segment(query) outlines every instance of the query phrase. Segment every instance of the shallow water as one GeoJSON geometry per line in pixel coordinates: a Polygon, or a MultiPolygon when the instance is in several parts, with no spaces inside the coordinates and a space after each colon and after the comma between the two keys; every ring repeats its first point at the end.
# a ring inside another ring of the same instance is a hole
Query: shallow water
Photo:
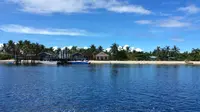
{"type": "Polygon", "coordinates": [[[200,66],[186,66],[182,65],[178,66],[150,65],[84,65],[56,66],[8,66],[0,65],[0,112],[127,112],[129,111],[140,112],[200,112],[200,66]]]}

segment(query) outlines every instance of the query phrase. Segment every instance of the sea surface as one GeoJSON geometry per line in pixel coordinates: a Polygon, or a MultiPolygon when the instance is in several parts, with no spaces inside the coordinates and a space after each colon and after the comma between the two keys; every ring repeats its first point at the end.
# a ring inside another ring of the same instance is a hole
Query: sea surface
{"type": "Polygon", "coordinates": [[[107,64],[103,65],[80,65],[58,66],[14,66],[0,65],[0,112],[200,112],[200,66],[170,65],[112,65],[107,64]]]}

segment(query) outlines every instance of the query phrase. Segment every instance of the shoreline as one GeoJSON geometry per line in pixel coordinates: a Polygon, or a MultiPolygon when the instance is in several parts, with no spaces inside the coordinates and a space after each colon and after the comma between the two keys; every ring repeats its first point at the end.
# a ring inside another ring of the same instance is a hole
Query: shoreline
{"type": "MultiPolygon", "coordinates": [[[[92,64],[130,64],[137,65],[135,64],[148,65],[200,65],[200,61],[191,61],[188,63],[187,63],[184,61],[100,61],[90,60],[92,61],[88,61],[92,64]]],[[[44,65],[57,65],[57,61],[38,61],[36,62],[44,65]]],[[[0,60],[0,64],[3,64],[14,63],[15,60],[0,60]]]]}
{"type": "Polygon", "coordinates": [[[14,60],[0,60],[0,64],[13,63],[16,61],[14,60]]]}
{"type": "MultiPolygon", "coordinates": [[[[51,65],[57,65],[57,61],[36,61],[36,64],[51,65]]],[[[11,64],[15,63],[15,60],[0,60],[0,64],[11,64]]],[[[28,61],[29,63],[31,62],[29,61],[28,61]]]]}
{"type": "Polygon", "coordinates": [[[146,65],[144,64],[149,65],[147,64],[152,65],[200,65],[200,61],[191,61],[188,63],[187,63],[184,61],[88,61],[92,64],[134,64],[132,65],[137,64],[141,64],[146,65]]]}

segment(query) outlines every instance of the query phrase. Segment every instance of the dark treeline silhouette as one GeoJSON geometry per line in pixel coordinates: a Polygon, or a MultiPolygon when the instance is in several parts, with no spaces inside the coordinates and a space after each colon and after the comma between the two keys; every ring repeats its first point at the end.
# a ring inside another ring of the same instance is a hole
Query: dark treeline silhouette
{"type": "MultiPolygon", "coordinates": [[[[189,52],[185,52],[181,53],[179,48],[176,46],[171,47],[169,46],[163,47],[165,48],[158,47],[154,50],[150,52],[138,52],[134,50],[130,50],[130,47],[126,47],[126,49],[120,49],[119,51],[119,45],[115,43],[111,45],[111,49],[110,51],[106,51],[104,52],[110,55],[110,60],[143,60],[150,61],[148,60],[167,61],[193,61],[200,61],[200,49],[191,49],[193,50],[189,52]]],[[[20,55],[35,54],[36,56],[40,54],[39,53],[44,52],[53,53],[51,54],[59,55],[59,53],[61,50],[61,48],[56,49],[56,50],[51,47],[48,48],[41,44],[37,43],[33,43],[27,40],[23,41],[21,40],[16,43],[11,40],[7,42],[9,43],[5,43],[4,42],[3,47],[0,52],[0,59],[10,59],[15,57],[13,56],[20,55]]],[[[69,54],[78,53],[83,53],[89,55],[94,55],[100,52],[104,51],[103,47],[101,46],[96,47],[95,45],[91,45],[90,48],[87,49],[79,48],[76,46],[74,46],[70,49],[67,48],[67,47],[63,50],[67,50],[68,55],[69,54]]]]}

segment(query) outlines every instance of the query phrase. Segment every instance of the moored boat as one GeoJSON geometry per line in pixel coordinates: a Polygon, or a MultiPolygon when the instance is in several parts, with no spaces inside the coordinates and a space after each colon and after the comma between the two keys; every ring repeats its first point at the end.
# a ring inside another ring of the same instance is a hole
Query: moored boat
{"type": "Polygon", "coordinates": [[[13,65],[17,63],[13,62],[9,61],[11,62],[6,62],[5,64],[9,65],[13,65]]]}

